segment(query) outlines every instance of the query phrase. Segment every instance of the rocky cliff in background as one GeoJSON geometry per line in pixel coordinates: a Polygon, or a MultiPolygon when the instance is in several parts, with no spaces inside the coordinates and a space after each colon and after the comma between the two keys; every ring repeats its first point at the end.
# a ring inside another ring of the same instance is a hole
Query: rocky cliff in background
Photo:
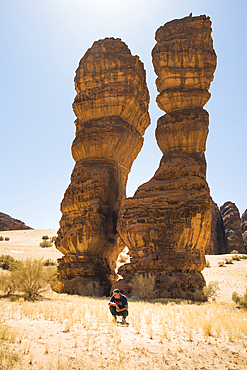
{"type": "Polygon", "coordinates": [[[222,216],[217,204],[212,200],[212,217],[211,230],[211,234],[210,239],[205,251],[205,254],[214,255],[227,253],[227,240],[225,234],[224,222],[223,221],[222,216]]]}
{"type": "Polygon", "coordinates": [[[245,247],[246,249],[246,253],[247,251],[247,209],[246,209],[241,218],[241,230],[244,242],[245,247]]]}
{"type": "Polygon", "coordinates": [[[236,250],[240,253],[246,253],[246,251],[242,234],[241,224],[239,211],[235,204],[232,202],[228,201],[223,204],[220,208],[220,210],[222,217],[224,225],[226,239],[227,239],[226,251],[223,253],[229,253],[234,250],[236,250]]]}
{"type": "Polygon", "coordinates": [[[148,113],[149,95],[146,84],[146,75],[143,65],[138,56],[132,56],[126,44],[119,39],[108,38],[94,43],[81,60],[75,76],[75,85],[77,94],[73,104],[73,108],[76,115],[76,136],[72,146],[72,154],[76,163],[71,178],[71,183],[66,191],[61,206],[62,216],[56,246],[65,256],[59,262],[58,270],[60,278],[64,284],[64,292],[77,293],[79,288],[89,283],[98,284],[102,294],[109,294],[111,283],[117,280],[115,272],[117,256],[124,246],[116,233],[116,225],[119,208],[126,195],[126,183],[131,167],[143,144],[143,135],[150,122],[150,118],[148,113]]]}
{"type": "Polygon", "coordinates": [[[211,35],[211,22],[208,16],[189,17],[169,22],[157,30],[155,38],[157,42],[152,52],[154,68],[158,76],[156,83],[159,94],[157,98],[157,103],[167,114],[159,118],[156,131],[156,136],[158,144],[163,153],[160,165],[153,178],[148,182],[140,186],[132,198],[127,198],[123,203],[119,212],[117,229],[123,242],[128,246],[131,262],[119,268],[119,273],[124,278],[114,285],[127,293],[131,288],[131,279],[138,273],[151,273],[155,275],[155,283],[159,297],[171,297],[192,298],[195,287],[201,287],[205,284],[201,271],[205,265],[205,248],[210,237],[210,232],[212,212],[209,190],[206,180],[206,163],[204,154],[209,122],[208,114],[203,108],[210,97],[209,89],[216,65],[216,55],[214,51],[211,35]]]}
{"type": "Polygon", "coordinates": [[[4,213],[0,212],[0,231],[17,230],[27,230],[32,228],[28,226],[23,222],[17,219],[15,219],[8,215],[4,213]]]}

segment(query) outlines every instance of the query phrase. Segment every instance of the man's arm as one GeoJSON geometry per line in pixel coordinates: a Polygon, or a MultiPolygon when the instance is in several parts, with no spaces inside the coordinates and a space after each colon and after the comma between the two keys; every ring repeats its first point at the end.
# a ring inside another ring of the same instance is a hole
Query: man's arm
{"type": "Polygon", "coordinates": [[[117,304],[113,302],[109,301],[108,306],[116,306],[117,308],[117,304]]]}
{"type": "Polygon", "coordinates": [[[108,306],[113,306],[117,307],[117,305],[114,301],[113,303],[113,299],[112,301],[113,297],[111,297],[110,302],[109,300],[108,306]]]}
{"type": "Polygon", "coordinates": [[[124,308],[120,309],[116,304],[116,311],[119,312],[126,310],[128,310],[128,305],[125,305],[124,308]]]}

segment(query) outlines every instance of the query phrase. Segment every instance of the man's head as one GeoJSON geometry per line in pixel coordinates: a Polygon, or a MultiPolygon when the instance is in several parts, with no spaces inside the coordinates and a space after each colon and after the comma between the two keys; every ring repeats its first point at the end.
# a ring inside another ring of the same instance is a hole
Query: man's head
{"type": "Polygon", "coordinates": [[[119,297],[120,299],[120,293],[119,289],[114,289],[113,292],[113,296],[118,299],[119,297]]]}

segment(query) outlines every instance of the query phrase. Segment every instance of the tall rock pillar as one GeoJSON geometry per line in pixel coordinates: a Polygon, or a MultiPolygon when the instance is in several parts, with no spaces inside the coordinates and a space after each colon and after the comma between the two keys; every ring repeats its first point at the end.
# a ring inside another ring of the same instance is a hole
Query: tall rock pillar
{"type": "Polygon", "coordinates": [[[116,234],[116,224],[118,211],[122,201],[126,196],[125,192],[127,179],[132,164],[143,144],[143,134],[150,122],[148,111],[149,95],[146,85],[146,77],[143,65],[137,56],[132,56],[127,46],[119,39],[108,38],[94,43],[81,60],[75,76],[75,85],[77,94],[73,104],[74,111],[77,117],[76,124],[76,136],[72,146],[72,154],[76,163],[71,178],[71,183],[65,193],[61,206],[62,215],[56,246],[65,256],[60,260],[58,270],[60,278],[64,285],[62,291],[72,293],[79,293],[79,287],[91,282],[96,282],[100,285],[102,294],[108,294],[112,283],[116,278],[114,271],[120,242],[116,234]]]}
{"type": "Polygon", "coordinates": [[[155,275],[155,283],[159,297],[171,297],[192,298],[196,286],[202,287],[205,283],[201,271],[205,265],[205,248],[210,237],[212,212],[210,194],[206,179],[206,163],[204,155],[209,119],[208,113],[202,108],[210,97],[209,89],[216,65],[216,55],[214,51],[211,35],[211,22],[208,16],[189,17],[169,22],[157,30],[155,38],[157,42],[152,52],[154,68],[158,76],[156,83],[159,94],[157,98],[158,107],[168,113],[159,118],[156,131],[157,142],[163,154],[160,165],[153,178],[148,182],[140,186],[133,197],[124,201],[119,214],[117,229],[122,239],[128,247],[131,258],[131,262],[120,267],[119,273],[124,279],[116,284],[126,292],[131,289],[131,280],[135,274],[149,272],[155,275]]]}

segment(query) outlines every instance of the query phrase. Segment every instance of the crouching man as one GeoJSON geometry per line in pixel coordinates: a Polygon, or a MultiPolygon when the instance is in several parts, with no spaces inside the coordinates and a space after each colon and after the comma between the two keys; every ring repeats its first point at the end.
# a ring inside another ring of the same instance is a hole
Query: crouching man
{"type": "Polygon", "coordinates": [[[122,323],[128,325],[127,321],[126,323],[126,318],[128,315],[128,306],[127,297],[121,294],[119,290],[118,289],[114,289],[113,292],[113,294],[108,304],[110,309],[110,311],[116,321],[116,316],[121,316],[122,318],[122,323]]]}

